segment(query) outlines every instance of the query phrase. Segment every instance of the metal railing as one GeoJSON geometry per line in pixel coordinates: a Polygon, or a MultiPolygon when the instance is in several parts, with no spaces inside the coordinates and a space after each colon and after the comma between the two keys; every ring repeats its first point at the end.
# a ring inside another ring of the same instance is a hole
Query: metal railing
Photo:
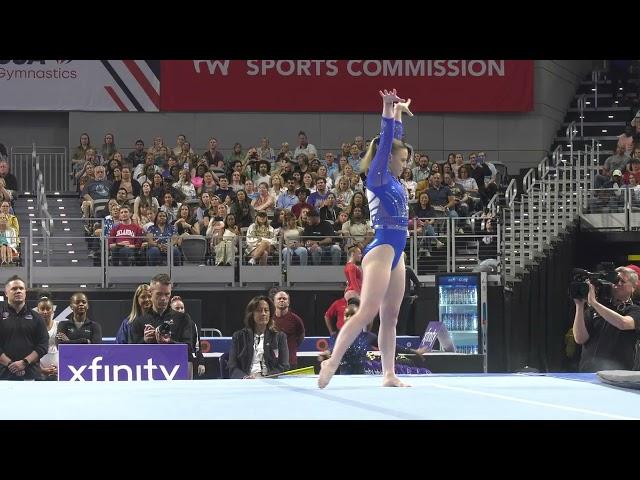
{"type": "Polygon", "coordinates": [[[11,172],[17,177],[19,191],[31,191],[36,181],[35,174],[35,167],[36,157],[33,153],[37,150],[37,157],[40,162],[40,167],[43,174],[43,183],[46,192],[68,192],[70,184],[69,170],[70,166],[66,147],[52,146],[44,146],[33,144],[30,146],[17,146],[11,147],[10,156],[10,162],[11,172]]]}

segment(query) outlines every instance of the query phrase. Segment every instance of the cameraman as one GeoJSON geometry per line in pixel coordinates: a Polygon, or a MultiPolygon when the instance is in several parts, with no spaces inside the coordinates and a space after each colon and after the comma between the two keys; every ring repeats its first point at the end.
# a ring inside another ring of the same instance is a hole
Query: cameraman
{"type": "Polygon", "coordinates": [[[189,362],[191,359],[192,329],[192,321],[188,314],[170,309],[170,302],[172,287],[171,278],[166,274],[158,274],[150,281],[150,290],[152,307],[141,316],[136,317],[130,328],[128,344],[155,343],[184,343],[188,345],[189,362]]]}
{"type": "Polygon", "coordinates": [[[640,330],[640,306],[634,305],[631,298],[638,280],[638,276],[635,271],[626,267],[617,267],[618,281],[612,288],[611,308],[602,304],[601,299],[597,299],[594,285],[589,281],[589,291],[586,301],[589,307],[585,309],[585,299],[574,299],[576,306],[576,311],[573,326],[573,332],[576,343],[583,346],[579,367],[580,372],[595,372],[599,370],[632,370],[634,366],[634,356],[638,331],[640,330]]]}

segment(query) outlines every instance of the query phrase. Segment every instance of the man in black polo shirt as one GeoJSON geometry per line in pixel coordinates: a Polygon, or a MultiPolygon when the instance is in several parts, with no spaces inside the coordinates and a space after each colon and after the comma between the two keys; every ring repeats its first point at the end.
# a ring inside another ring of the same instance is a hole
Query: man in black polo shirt
{"type": "Polygon", "coordinates": [[[336,242],[335,233],[330,223],[325,220],[321,220],[318,210],[314,209],[309,211],[307,218],[307,224],[302,235],[304,237],[305,245],[311,255],[313,265],[321,265],[321,254],[331,255],[331,261],[333,265],[339,265],[341,257],[341,248],[333,242],[336,242]]]}
{"type": "Polygon", "coordinates": [[[579,368],[580,372],[595,372],[601,370],[634,370],[634,358],[638,362],[638,341],[640,329],[640,306],[634,305],[632,301],[632,296],[639,277],[634,270],[624,267],[620,267],[616,269],[619,275],[619,281],[614,287],[611,301],[608,307],[602,304],[603,299],[597,299],[594,286],[590,285],[590,289],[586,302],[590,305],[585,309],[585,299],[575,299],[576,312],[573,324],[573,333],[576,343],[582,345],[582,350],[579,368]]]}
{"type": "Polygon", "coordinates": [[[3,305],[0,315],[0,380],[32,380],[39,376],[38,368],[35,366],[40,358],[48,352],[49,337],[44,320],[39,314],[27,308],[26,303],[26,288],[25,283],[19,276],[11,276],[5,286],[5,294],[7,298],[7,304],[3,305]]]}
{"type": "Polygon", "coordinates": [[[172,289],[171,278],[166,274],[158,274],[150,281],[150,288],[152,307],[144,315],[137,317],[131,326],[128,343],[132,344],[149,343],[185,343],[190,347],[192,340],[192,320],[187,314],[170,309],[170,301],[172,289]],[[170,325],[171,335],[163,335],[160,326],[167,321],[170,325]]]}

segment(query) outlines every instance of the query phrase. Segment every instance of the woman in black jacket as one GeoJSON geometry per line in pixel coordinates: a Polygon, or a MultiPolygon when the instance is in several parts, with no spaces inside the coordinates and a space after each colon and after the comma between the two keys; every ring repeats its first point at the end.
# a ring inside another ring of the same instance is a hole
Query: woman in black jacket
{"type": "Polygon", "coordinates": [[[245,320],[246,328],[235,332],[232,337],[232,343],[229,356],[228,366],[230,373],[230,378],[237,379],[253,379],[284,372],[289,369],[289,355],[286,335],[276,329],[274,321],[275,307],[272,301],[266,296],[261,295],[253,298],[246,307],[245,320]]]}

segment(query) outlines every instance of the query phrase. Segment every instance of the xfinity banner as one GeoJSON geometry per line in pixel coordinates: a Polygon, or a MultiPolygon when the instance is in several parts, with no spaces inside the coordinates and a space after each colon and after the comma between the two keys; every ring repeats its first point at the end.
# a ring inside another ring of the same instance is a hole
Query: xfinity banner
{"type": "Polygon", "coordinates": [[[379,90],[397,88],[400,95],[412,98],[413,102],[411,106],[413,112],[522,112],[533,110],[533,60],[472,59],[468,60],[392,60],[372,59],[326,60],[299,59],[243,60],[201,59],[197,60],[169,60],[161,62],[162,88],[161,111],[261,111],[284,112],[380,112],[379,90]]]}
{"type": "Polygon", "coordinates": [[[127,381],[188,380],[187,344],[141,345],[82,345],[60,344],[59,349],[59,381],[127,381]]]}
{"type": "Polygon", "coordinates": [[[160,62],[151,60],[0,60],[0,110],[34,110],[51,111],[55,110],[70,111],[158,111],[160,104],[160,62]]]}

